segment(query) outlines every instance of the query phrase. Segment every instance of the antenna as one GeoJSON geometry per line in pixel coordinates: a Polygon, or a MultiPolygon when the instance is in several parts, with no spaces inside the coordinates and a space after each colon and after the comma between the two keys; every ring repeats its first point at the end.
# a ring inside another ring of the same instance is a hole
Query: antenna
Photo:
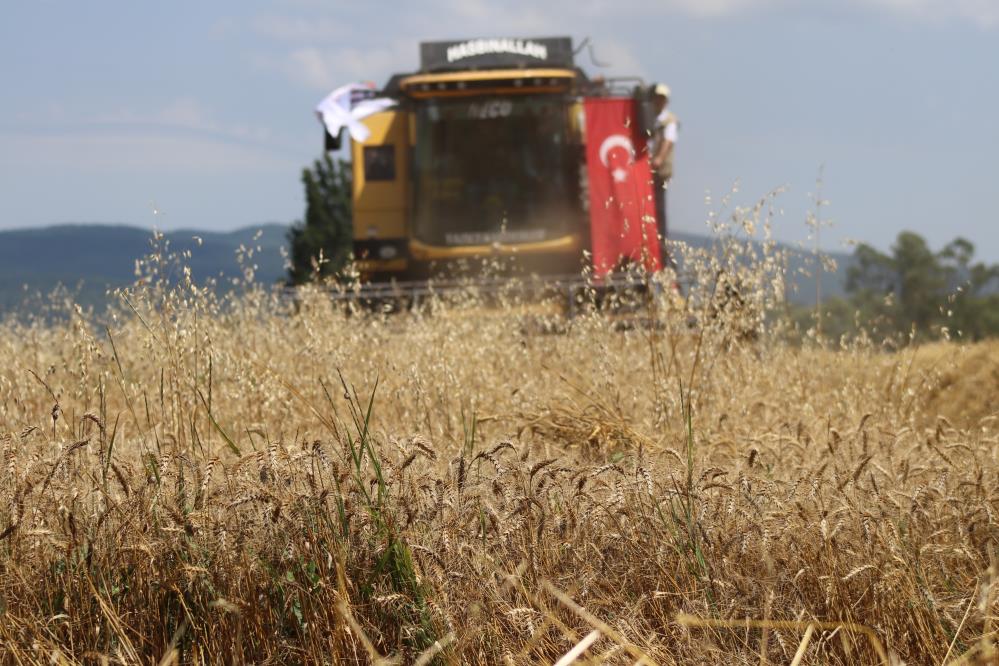
{"type": "Polygon", "coordinates": [[[597,67],[606,68],[613,66],[609,63],[601,62],[596,56],[594,47],[591,38],[587,35],[581,42],[573,52],[574,56],[578,55],[586,47],[592,64],[597,67]]]}

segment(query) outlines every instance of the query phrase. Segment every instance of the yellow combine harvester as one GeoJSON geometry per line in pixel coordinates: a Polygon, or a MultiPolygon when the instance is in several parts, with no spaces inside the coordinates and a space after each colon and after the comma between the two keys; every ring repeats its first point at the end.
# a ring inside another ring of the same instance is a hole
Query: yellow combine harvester
{"type": "MultiPolygon", "coordinates": [[[[421,44],[420,71],[394,75],[376,96],[393,100],[393,107],[362,119],[369,136],[352,142],[354,254],[363,279],[373,293],[389,284],[423,285],[428,278],[445,279],[479,270],[484,262],[501,266],[502,274],[549,276],[551,282],[576,279],[590,265],[596,225],[589,186],[596,167],[620,171],[639,160],[650,119],[648,91],[639,79],[591,79],[576,65],[570,37],[532,39],[482,39],[421,44]],[[624,101],[628,116],[609,148],[600,145],[599,161],[587,152],[586,101],[596,99],[624,101]],[[615,158],[613,147],[626,148],[615,158]]],[[[340,136],[326,134],[327,149],[340,148],[340,136]]],[[[654,208],[649,204],[646,215],[654,222],[654,208]]]]}

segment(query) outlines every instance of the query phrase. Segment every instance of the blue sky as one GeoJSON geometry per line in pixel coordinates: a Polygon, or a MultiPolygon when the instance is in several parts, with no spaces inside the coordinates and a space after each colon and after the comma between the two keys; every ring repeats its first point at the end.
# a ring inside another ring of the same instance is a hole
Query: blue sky
{"type": "Polygon", "coordinates": [[[128,1],[5,2],[0,34],[0,229],[68,222],[122,222],[147,226],[225,229],[270,221],[291,222],[303,212],[300,170],[320,153],[321,132],[311,108],[331,88],[353,80],[385,81],[390,73],[416,68],[419,41],[484,36],[588,35],[608,69],[595,68],[584,54],[580,64],[592,74],[636,75],[669,83],[682,124],[670,207],[673,228],[703,231],[708,211],[739,182],[733,202],[747,205],[775,188],[786,186],[774,234],[788,242],[806,239],[805,217],[820,166],[824,165],[824,216],[834,224],[822,233],[827,249],[843,249],[846,239],[864,240],[886,249],[901,229],[915,229],[938,247],[959,234],[973,240],[982,258],[999,262],[999,6],[999,0],[711,0],[504,2],[428,0],[419,3],[325,2],[314,0],[142,3],[128,1]]]}

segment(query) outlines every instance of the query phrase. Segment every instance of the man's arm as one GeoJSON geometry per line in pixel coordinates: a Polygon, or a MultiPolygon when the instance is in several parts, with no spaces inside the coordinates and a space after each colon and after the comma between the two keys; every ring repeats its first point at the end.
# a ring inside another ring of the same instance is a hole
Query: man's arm
{"type": "Polygon", "coordinates": [[[653,167],[658,167],[664,163],[666,159],[669,155],[673,148],[673,142],[667,139],[661,142],[656,152],[651,161],[653,167]]]}

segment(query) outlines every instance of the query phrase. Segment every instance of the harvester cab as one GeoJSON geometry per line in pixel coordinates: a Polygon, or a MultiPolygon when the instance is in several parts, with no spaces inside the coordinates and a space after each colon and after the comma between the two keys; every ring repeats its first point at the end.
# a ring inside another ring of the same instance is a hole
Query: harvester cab
{"type": "MultiPolygon", "coordinates": [[[[610,273],[628,260],[658,269],[660,258],[650,173],[644,148],[650,127],[648,91],[639,79],[592,79],[576,66],[570,37],[531,39],[479,39],[421,44],[420,68],[417,72],[394,75],[376,96],[393,100],[391,107],[363,118],[366,137],[352,140],[354,254],[362,276],[373,282],[424,280],[432,276],[453,275],[483,260],[501,264],[516,272],[543,275],[577,275],[587,266],[598,275],[610,273]]],[[[338,146],[339,136],[327,134],[327,148],[338,146]]]]}

